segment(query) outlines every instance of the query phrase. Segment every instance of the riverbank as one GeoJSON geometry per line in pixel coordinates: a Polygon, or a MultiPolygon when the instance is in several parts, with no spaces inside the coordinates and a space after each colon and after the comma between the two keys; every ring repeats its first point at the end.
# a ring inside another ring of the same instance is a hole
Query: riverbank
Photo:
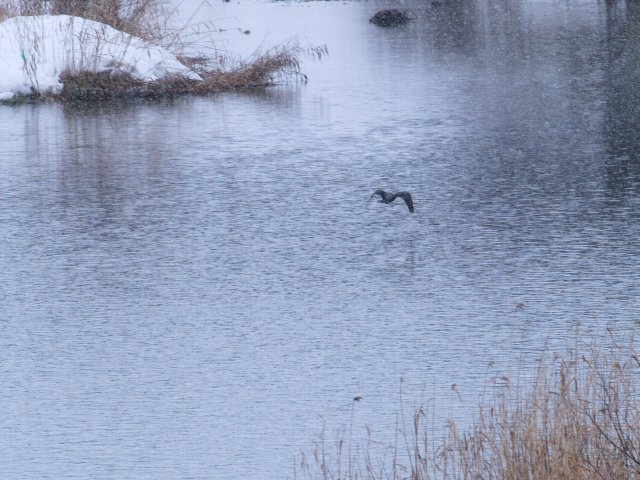
{"type": "MultiPolygon", "coordinates": [[[[396,440],[385,450],[384,459],[372,455],[374,443],[356,447],[350,437],[341,439],[335,451],[328,451],[321,446],[309,455],[302,455],[302,478],[345,479],[367,479],[410,478],[415,480],[438,479],[493,479],[497,480],[552,479],[592,480],[596,479],[624,480],[640,476],[640,405],[637,382],[640,359],[634,348],[634,338],[626,339],[623,344],[616,340],[612,331],[607,329],[606,338],[586,340],[577,334],[573,345],[564,356],[547,352],[539,358],[534,375],[515,379],[503,375],[488,379],[486,398],[482,398],[469,422],[470,428],[459,427],[455,420],[450,420],[441,437],[433,435],[433,425],[428,408],[422,407],[406,418],[401,412],[396,440]]],[[[353,411],[350,432],[353,427],[353,411]]]]}
{"type": "Polygon", "coordinates": [[[103,0],[87,4],[82,2],[33,2],[27,6],[9,1],[0,4],[0,65],[5,73],[0,81],[0,101],[11,103],[51,98],[66,100],[126,97],[162,97],[186,94],[208,94],[226,90],[265,87],[284,80],[307,81],[300,69],[301,57],[320,58],[327,53],[325,47],[304,47],[295,41],[256,53],[248,59],[239,59],[230,54],[220,55],[213,46],[191,39],[188,45],[181,33],[168,28],[171,13],[162,8],[162,3],[155,0],[139,0],[125,4],[118,0],[103,0]]]}

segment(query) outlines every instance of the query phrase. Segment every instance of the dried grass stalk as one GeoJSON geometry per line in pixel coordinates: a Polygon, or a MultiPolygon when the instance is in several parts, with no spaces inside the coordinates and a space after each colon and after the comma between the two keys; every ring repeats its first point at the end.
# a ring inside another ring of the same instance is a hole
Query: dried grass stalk
{"type": "MultiPolygon", "coordinates": [[[[65,14],[81,17],[103,23],[154,44],[160,44],[176,53],[176,57],[184,64],[199,74],[204,80],[200,82],[170,77],[146,84],[126,74],[92,73],[85,71],[75,72],[67,71],[61,77],[64,87],[61,97],[65,99],[94,99],[119,97],[176,95],[190,93],[203,94],[232,89],[243,89],[269,86],[280,80],[293,78],[306,81],[306,76],[300,70],[300,57],[305,56],[320,60],[327,52],[326,47],[302,47],[294,41],[257,54],[245,61],[234,60],[230,55],[217,55],[211,56],[190,57],[180,53],[185,44],[181,36],[172,31],[168,27],[172,11],[167,8],[165,0],[0,0],[0,20],[19,15],[65,14]]],[[[38,86],[34,84],[32,97],[39,97],[38,86]]],[[[88,71],[91,62],[88,57],[88,71]]]]}
{"type": "Polygon", "coordinates": [[[449,422],[444,440],[436,444],[424,426],[426,417],[422,408],[413,415],[413,430],[408,432],[400,429],[397,436],[402,439],[389,446],[390,455],[377,461],[370,459],[370,446],[363,446],[364,454],[347,460],[339,455],[333,458],[325,450],[324,442],[311,456],[302,456],[301,466],[304,478],[364,480],[392,479],[493,480],[619,480],[640,479],[640,400],[638,386],[640,359],[634,348],[634,339],[623,345],[614,340],[610,331],[607,341],[592,341],[586,345],[578,340],[574,349],[565,357],[541,358],[532,381],[525,384],[513,385],[505,381],[488,403],[478,406],[477,420],[470,429],[461,431],[453,420],[449,422]]]}
{"type": "Polygon", "coordinates": [[[169,21],[175,10],[171,10],[165,0],[0,0],[0,21],[12,17],[22,15],[43,15],[48,14],[55,15],[64,14],[81,17],[109,25],[116,29],[140,38],[151,43],[160,44],[165,37],[169,21]]]}

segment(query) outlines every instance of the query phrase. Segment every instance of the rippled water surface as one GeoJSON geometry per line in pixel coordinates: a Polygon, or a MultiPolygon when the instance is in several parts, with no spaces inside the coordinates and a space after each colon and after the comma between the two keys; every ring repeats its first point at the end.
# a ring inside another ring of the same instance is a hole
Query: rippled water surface
{"type": "Polygon", "coordinates": [[[357,431],[369,423],[385,442],[394,426],[401,377],[409,405],[424,397],[447,412],[460,406],[450,387],[455,382],[470,406],[489,368],[506,368],[549,348],[563,349],[576,321],[596,332],[609,325],[622,332],[632,330],[640,305],[640,205],[638,57],[638,4],[621,2],[446,2],[441,6],[404,4],[414,18],[404,29],[382,30],[367,22],[380,3],[303,2],[201,4],[195,0],[181,4],[184,18],[216,24],[219,48],[247,54],[297,35],[301,43],[326,44],[330,55],[319,62],[303,60],[309,83],[293,82],[263,91],[167,101],[78,106],[52,104],[0,107],[0,454],[2,479],[184,479],[293,478],[295,455],[311,447],[326,420],[329,444],[348,422],[353,397],[359,394],[357,431]],[[365,204],[375,188],[410,190],[417,208],[413,215],[402,205],[365,204]]]}

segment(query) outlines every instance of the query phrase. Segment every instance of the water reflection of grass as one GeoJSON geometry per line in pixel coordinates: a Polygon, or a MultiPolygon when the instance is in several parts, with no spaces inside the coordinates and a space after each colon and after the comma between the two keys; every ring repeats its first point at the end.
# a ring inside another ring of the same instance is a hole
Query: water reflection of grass
{"type": "Polygon", "coordinates": [[[514,385],[507,377],[500,378],[501,387],[479,404],[470,428],[460,429],[453,420],[449,422],[441,439],[436,441],[427,426],[429,418],[424,409],[418,409],[407,423],[410,427],[398,429],[397,438],[381,455],[372,441],[358,450],[349,446],[345,453],[344,441],[340,441],[336,450],[329,451],[324,442],[309,456],[303,454],[301,465],[303,478],[342,479],[493,479],[498,480],[547,479],[625,479],[640,478],[640,402],[637,384],[640,360],[633,346],[633,338],[623,345],[614,340],[612,332],[608,330],[606,339],[586,342],[578,335],[575,345],[566,356],[540,357],[531,381],[514,385]]]}
{"type": "MultiPolygon", "coordinates": [[[[143,40],[150,45],[162,46],[175,55],[182,64],[199,74],[202,80],[196,80],[180,76],[170,76],[154,81],[142,81],[123,71],[117,73],[67,70],[60,76],[64,86],[60,97],[64,99],[86,99],[106,97],[137,96],[171,96],[189,93],[202,94],[218,92],[225,90],[264,87],[286,79],[298,79],[306,82],[306,77],[300,70],[300,59],[304,56],[318,59],[327,54],[326,47],[304,47],[294,41],[263,51],[258,52],[248,59],[239,59],[226,52],[220,52],[214,44],[207,44],[216,29],[211,25],[199,25],[192,31],[176,31],[170,27],[170,20],[177,11],[167,7],[166,0],[0,0],[0,21],[17,16],[46,15],[70,15],[96,21],[143,40]],[[196,55],[186,54],[189,49],[201,52],[196,55]]],[[[42,95],[35,81],[29,98],[36,98],[42,95]]],[[[24,58],[35,57],[27,52],[24,58]]],[[[91,65],[91,58],[83,63],[91,65]]]]}

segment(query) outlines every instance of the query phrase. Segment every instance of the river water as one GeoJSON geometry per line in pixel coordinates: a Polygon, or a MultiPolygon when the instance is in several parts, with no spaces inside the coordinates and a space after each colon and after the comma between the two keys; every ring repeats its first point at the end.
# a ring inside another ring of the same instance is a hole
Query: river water
{"type": "Polygon", "coordinates": [[[639,5],[633,2],[555,1],[404,2],[414,20],[401,29],[383,30],[367,21],[384,4],[372,2],[205,3],[194,0],[180,3],[183,21],[209,30],[217,48],[244,56],[295,37],[303,45],[326,45],[330,54],[320,61],[302,59],[308,83],[293,81],[255,93],[229,93],[209,97],[86,106],[49,104],[0,107],[0,477],[8,479],[191,479],[292,478],[298,452],[311,450],[324,425],[329,448],[349,425],[353,397],[358,396],[355,436],[369,424],[377,441],[392,441],[402,379],[404,400],[410,407],[426,400],[438,419],[469,412],[488,373],[527,364],[545,349],[561,351],[570,344],[574,325],[600,334],[608,326],[624,335],[634,329],[640,305],[640,202],[639,5]],[[412,215],[402,203],[365,205],[375,188],[411,191],[416,206],[412,215]]]}

